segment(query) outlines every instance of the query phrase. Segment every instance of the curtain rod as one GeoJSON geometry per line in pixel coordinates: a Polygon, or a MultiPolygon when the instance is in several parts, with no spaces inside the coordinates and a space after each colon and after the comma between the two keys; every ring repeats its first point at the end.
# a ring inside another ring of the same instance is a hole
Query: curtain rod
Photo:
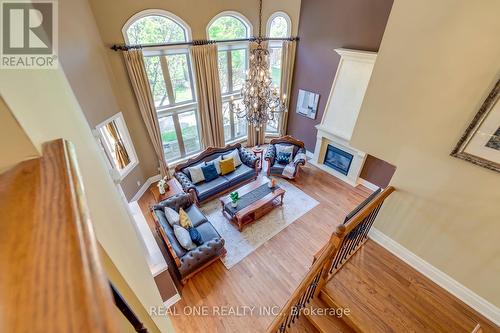
{"type": "MultiPolygon", "coordinates": [[[[175,46],[198,45],[204,45],[218,43],[237,42],[256,41],[260,38],[254,37],[249,38],[236,39],[224,40],[195,40],[188,42],[167,43],[159,44],[140,44],[132,45],[120,44],[116,44],[110,47],[113,51],[126,51],[130,49],[134,49],[156,47],[175,46]]],[[[259,39],[262,41],[298,41],[300,37],[295,37],[281,38],[277,38],[263,37],[259,39]]]]}

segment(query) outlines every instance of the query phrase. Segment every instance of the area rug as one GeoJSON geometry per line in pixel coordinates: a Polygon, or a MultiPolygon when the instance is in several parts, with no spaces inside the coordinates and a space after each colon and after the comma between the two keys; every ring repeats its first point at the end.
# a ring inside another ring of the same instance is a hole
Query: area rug
{"type": "Polygon", "coordinates": [[[286,191],[284,198],[283,206],[276,207],[266,215],[259,219],[245,226],[242,232],[239,232],[237,228],[224,217],[221,211],[221,205],[218,199],[214,199],[203,205],[201,209],[224,239],[227,252],[226,256],[221,259],[228,270],[254,251],[263,244],[317,205],[320,203],[308,195],[289,182],[283,179],[277,179],[278,185],[286,191]]]}

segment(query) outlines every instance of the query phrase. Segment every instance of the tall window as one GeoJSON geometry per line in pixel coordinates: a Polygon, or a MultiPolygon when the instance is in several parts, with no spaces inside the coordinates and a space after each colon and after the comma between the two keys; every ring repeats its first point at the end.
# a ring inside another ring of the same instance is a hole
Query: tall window
{"type": "MultiPolygon", "coordinates": [[[[276,12],[270,16],[267,25],[267,36],[273,38],[285,38],[291,36],[291,22],[289,16],[283,12],[276,12]]],[[[270,56],[269,61],[272,81],[275,88],[280,89],[281,77],[282,41],[270,41],[269,46],[270,56]]],[[[278,133],[279,116],[273,121],[269,121],[266,127],[266,133],[274,134],[278,133]]]]}
{"type": "MultiPolygon", "coordinates": [[[[236,103],[241,103],[241,99],[240,92],[244,83],[248,66],[248,42],[228,42],[219,44],[218,62],[223,106],[223,117],[225,141],[230,142],[247,136],[247,123],[245,119],[237,117],[230,102],[232,95],[235,99],[236,103]]],[[[207,28],[208,38],[212,40],[230,40],[250,37],[251,33],[251,26],[247,19],[240,14],[233,12],[223,12],[215,17],[209,24],[207,28]]]]}
{"type": "MultiPolygon", "coordinates": [[[[184,46],[167,46],[147,48],[143,49],[145,65],[158,116],[166,161],[173,161],[198,152],[201,148],[198,121],[197,102],[194,90],[194,82],[188,45],[184,46]]],[[[154,44],[184,42],[191,40],[189,28],[181,19],[170,13],[157,10],[151,11],[147,10],[135,15],[126,23],[123,30],[125,38],[128,44],[154,44]]]]}

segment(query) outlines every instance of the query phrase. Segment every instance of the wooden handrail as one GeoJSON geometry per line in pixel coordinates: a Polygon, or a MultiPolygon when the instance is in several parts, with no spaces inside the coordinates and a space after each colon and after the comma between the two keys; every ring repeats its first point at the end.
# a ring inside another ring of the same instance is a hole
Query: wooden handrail
{"type": "Polygon", "coordinates": [[[311,267],[304,278],[283,307],[266,331],[268,333],[285,332],[300,314],[300,310],[307,305],[313,297],[317,295],[322,288],[339,268],[362,246],[382,204],[385,200],[395,189],[391,185],[379,194],[348,221],[339,225],[332,234],[328,242],[320,251],[315,258],[311,267]]]}
{"type": "Polygon", "coordinates": [[[0,234],[0,314],[0,332],[103,332],[119,332],[111,292],[105,275],[100,263],[96,240],[91,223],[73,146],[64,140],[60,139],[42,145],[42,157],[20,163],[0,176],[0,209],[1,213],[0,234]]]}

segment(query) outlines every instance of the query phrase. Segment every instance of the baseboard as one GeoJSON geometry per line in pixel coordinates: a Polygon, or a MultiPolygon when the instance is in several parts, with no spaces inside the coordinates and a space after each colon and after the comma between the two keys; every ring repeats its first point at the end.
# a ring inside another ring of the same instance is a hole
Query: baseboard
{"type": "Polygon", "coordinates": [[[155,182],[159,181],[161,179],[161,175],[158,174],[147,179],[143,184],[136,194],[134,195],[130,201],[131,202],[136,201],[142,197],[142,196],[150,186],[152,184],[155,182]]]}
{"type": "Polygon", "coordinates": [[[362,178],[358,178],[358,183],[371,190],[374,191],[378,190],[380,187],[362,178]]]}
{"type": "Polygon", "coordinates": [[[312,159],[314,157],[314,153],[308,150],[306,150],[306,157],[310,159],[312,159]]]}
{"type": "Polygon", "coordinates": [[[181,300],[181,295],[180,297],[179,293],[177,293],[170,298],[166,300],[163,304],[166,308],[169,308],[180,300],[181,300]]]}
{"type": "Polygon", "coordinates": [[[369,232],[369,237],[428,278],[478,312],[496,324],[500,326],[500,309],[472,291],[455,280],[446,274],[430,264],[380,231],[373,227],[369,232]]]}

